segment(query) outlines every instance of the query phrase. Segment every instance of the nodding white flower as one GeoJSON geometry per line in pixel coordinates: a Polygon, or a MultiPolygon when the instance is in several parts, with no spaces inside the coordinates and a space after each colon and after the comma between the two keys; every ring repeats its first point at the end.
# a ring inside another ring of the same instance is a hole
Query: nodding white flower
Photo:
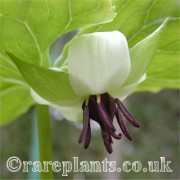
{"type": "MultiPolygon", "coordinates": [[[[116,139],[121,139],[122,135],[121,133],[117,134],[115,133],[116,129],[113,124],[113,119],[116,119],[124,135],[131,141],[131,137],[124,123],[124,118],[126,118],[130,123],[136,127],[140,127],[138,123],[130,114],[121,102],[137,85],[145,79],[145,75],[135,82],[131,84],[125,85],[131,70],[131,63],[127,41],[125,37],[121,32],[115,31],[111,32],[97,32],[90,34],[85,34],[75,38],[70,45],[67,58],[68,62],[68,71],[70,82],[75,93],[75,94],[81,99],[67,107],[59,107],[62,113],[67,119],[78,120],[82,115],[83,119],[83,128],[78,142],[84,142],[84,147],[87,148],[90,142],[91,134],[90,119],[96,121],[100,126],[103,140],[107,151],[110,153],[112,152],[112,137],[116,139]]],[[[55,106],[48,102],[43,102],[45,101],[32,91],[33,97],[40,103],[45,103],[55,106]]]]}

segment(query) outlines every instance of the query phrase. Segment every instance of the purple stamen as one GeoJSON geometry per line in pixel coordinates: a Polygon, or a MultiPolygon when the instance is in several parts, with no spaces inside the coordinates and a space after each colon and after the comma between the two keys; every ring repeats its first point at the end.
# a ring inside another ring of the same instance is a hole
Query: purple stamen
{"type": "Polygon", "coordinates": [[[119,109],[116,111],[116,115],[115,113],[117,121],[124,135],[130,140],[132,140],[131,136],[123,121],[123,118],[119,109]]]}
{"type": "Polygon", "coordinates": [[[80,143],[85,140],[85,137],[87,133],[89,124],[89,119],[90,121],[89,116],[89,109],[87,105],[85,105],[83,109],[83,128],[80,135],[79,142],[80,143]]]}
{"type": "Polygon", "coordinates": [[[102,129],[101,132],[104,144],[108,153],[112,153],[113,149],[112,151],[112,139],[107,132],[107,131],[105,132],[104,133],[102,129]]]}
{"type": "Polygon", "coordinates": [[[103,105],[104,104],[98,103],[97,104],[98,111],[103,123],[111,130],[114,132],[116,131],[116,130],[113,125],[110,118],[103,105]]]}
{"type": "Polygon", "coordinates": [[[113,124],[113,120],[115,116],[116,118],[118,123],[124,135],[130,140],[132,140],[131,136],[124,122],[124,116],[133,126],[137,127],[141,126],[139,124],[130,114],[119,99],[115,99],[108,94],[109,93],[105,93],[100,95],[100,102],[98,101],[97,103],[97,97],[94,95],[90,95],[88,103],[84,102],[82,106],[83,110],[83,128],[80,135],[79,142],[79,143],[84,142],[84,148],[87,148],[89,145],[91,137],[91,134],[90,119],[96,120],[95,121],[100,125],[101,129],[101,133],[103,140],[105,146],[108,153],[112,153],[112,144],[113,142],[112,137],[118,140],[122,138],[122,134],[120,132],[118,135],[114,133],[116,130],[113,124]]]}
{"type": "Polygon", "coordinates": [[[135,120],[127,110],[119,99],[115,99],[115,101],[119,108],[123,114],[132,125],[136,127],[140,127],[139,123],[135,120]]]}
{"type": "Polygon", "coordinates": [[[114,138],[118,140],[122,138],[122,134],[120,132],[117,136],[115,133],[111,132],[110,131],[110,135],[114,137],[114,138]]]}
{"type": "Polygon", "coordinates": [[[91,130],[90,123],[89,121],[87,132],[86,130],[86,134],[84,142],[84,147],[85,149],[88,148],[90,142],[91,136],[91,130]]]}

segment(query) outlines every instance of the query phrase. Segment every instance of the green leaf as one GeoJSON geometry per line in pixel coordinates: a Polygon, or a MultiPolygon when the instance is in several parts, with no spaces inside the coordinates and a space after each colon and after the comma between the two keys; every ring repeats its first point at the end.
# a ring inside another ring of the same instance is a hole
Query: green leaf
{"type": "Polygon", "coordinates": [[[29,86],[43,98],[48,101],[57,105],[64,105],[65,107],[65,103],[74,102],[78,100],[78,97],[77,97],[72,89],[69,79],[68,73],[64,71],[59,71],[42,67],[28,63],[19,59],[11,53],[6,52],[12,60],[16,65],[27,83],[29,84],[29,86]]]}
{"type": "Polygon", "coordinates": [[[134,46],[134,47],[130,49],[131,65],[131,71],[129,75],[127,81],[126,79],[125,85],[128,85],[138,81],[146,72],[148,67],[153,59],[154,56],[158,47],[160,36],[161,38],[161,34],[167,23],[167,19],[160,27],[146,38],[141,41],[134,46]]]}
{"type": "Polygon", "coordinates": [[[0,125],[4,125],[18,117],[20,113],[21,114],[25,113],[34,102],[31,97],[29,93],[29,88],[24,81],[21,76],[14,64],[9,61],[9,59],[5,58],[4,57],[4,62],[0,57],[0,69],[1,67],[0,74],[0,106],[1,110],[0,125]]]}
{"type": "Polygon", "coordinates": [[[15,65],[9,60],[5,54],[5,51],[9,51],[29,63],[46,67],[50,67],[49,54],[49,48],[56,39],[69,31],[79,28],[91,26],[95,24],[110,22],[116,15],[114,7],[112,5],[110,0],[105,0],[101,1],[97,0],[86,0],[86,2],[79,0],[27,0],[25,1],[21,0],[0,0],[0,65],[1,70],[0,78],[3,89],[1,93],[2,106],[1,111],[2,116],[1,121],[4,123],[9,121],[26,111],[33,103],[30,93],[24,80],[15,65]],[[13,91],[13,89],[16,86],[18,90],[13,91]],[[9,90],[12,89],[13,93],[9,90]]]}
{"type": "Polygon", "coordinates": [[[34,102],[30,95],[29,94],[29,88],[26,87],[21,85],[14,85],[11,83],[5,82],[4,80],[0,79],[1,83],[0,84],[0,104],[1,110],[0,125],[5,125],[13,120],[19,116],[19,115],[24,113],[28,110],[30,106],[34,104],[34,102]]]}
{"type": "Polygon", "coordinates": [[[175,17],[173,18],[179,17],[179,10],[180,4],[178,0],[123,0],[113,0],[113,2],[116,7],[117,15],[112,22],[82,29],[83,30],[79,33],[89,33],[97,31],[109,31],[118,30],[123,33],[126,37],[129,43],[130,47],[132,47],[137,43],[146,37],[154,31],[163,23],[166,18],[171,17],[175,17]]]}
{"type": "Polygon", "coordinates": [[[28,62],[39,65],[44,66],[49,66],[50,63],[48,55],[49,47],[58,37],[72,30],[83,27],[101,23],[109,22],[114,18],[116,14],[114,8],[109,0],[97,1],[99,0],[88,0],[85,2],[81,0],[74,1],[72,0],[67,0],[63,1],[59,0],[29,0],[25,1],[13,0],[0,0],[0,26],[1,42],[0,48],[2,52],[7,51],[11,52],[22,59],[24,59],[28,62]]]}
{"type": "Polygon", "coordinates": [[[179,29],[180,19],[175,19],[168,22],[165,29],[163,30],[158,51],[157,51],[152,64],[150,66],[147,73],[147,78],[137,89],[137,91],[148,91],[146,90],[158,91],[164,88],[180,89],[180,60],[179,62],[180,56],[180,34],[179,29]]]}
{"type": "Polygon", "coordinates": [[[125,0],[113,0],[116,7],[117,12],[117,16],[112,22],[83,29],[80,34],[93,32],[96,31],[105,31],[118,30],[122,32],[127,37],[129,45],[131,48],[141,41],[158,28],[166,18],[170,18],[165,28],[159,41],[159,48],[156,52],[147,72],[147,77],[145,81],[138,87],[137,91],[156,91],[165,88],[179,88],[179,84],[180,79],[179,70],[180,65],[178,60],[180,56],[179,54],[180,40],[179,22],[180,2],[179,0],[135,0],[131,1],[125,0]]]}

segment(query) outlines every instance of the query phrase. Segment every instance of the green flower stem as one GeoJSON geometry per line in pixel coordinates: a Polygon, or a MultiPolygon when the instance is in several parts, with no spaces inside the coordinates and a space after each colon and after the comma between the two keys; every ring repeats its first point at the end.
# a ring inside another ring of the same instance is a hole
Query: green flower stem
{"type": "MultiPolygon", "coordinates": [[[[52,151],[51,134],[51,127],[50,123],[49,110],[48,106],[44,105],[37,104],[37,122],[38,132],[39,150],[39,158],[42,165],[42,170],[43,168],[43,161],[52,161],[52,151]]],[[[40,174],[41,180],[46,179],[53,179],[53,173],[51,165],[48,165],[48,172],[43,172],[43,170],[40,174]]]]}

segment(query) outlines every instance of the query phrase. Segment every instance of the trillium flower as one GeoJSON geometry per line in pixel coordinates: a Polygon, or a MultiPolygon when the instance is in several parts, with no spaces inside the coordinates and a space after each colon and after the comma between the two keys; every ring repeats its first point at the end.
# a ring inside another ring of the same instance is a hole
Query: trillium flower
{"type": "Polygon", "coordinates": [[[100,125],[102,136],[106,150],[110,153],[112,153],[112,145],[113,141],[112,138],[121,139],[122,135],[121,133],[116,133],[116,129],[113,124],[113,120],[116,119],[123,134],[130,140],[132,139],[125,124],[124,119],[127,119],[133,126],[138,127],[141,125],[134,119],[125,107],[122,102],[133,90],[137,85],[145,79],[145,74],[133,83],[126,85],[126,82],[131,71],[131,63],[127,41],[125,37],[121,32],[114,31],[112,32],[97,32],[95,33],[82,35],[75,38],[70,45],[67,58],[68,64],[68,72],[71,85],[74,92],[77,96],[78,100],[65,106],[58,106],[43,99],[32,90],[32,95],[38,103],[50,105],[60,109],[62,113],[67,119],[76,120],[83,118],[83,127],[80,135],[79,142],[84,142],[84,148],[88,148],[91,137],[91,133],[90,120],[94,120],[100,125]]]}
{"type": "MultiPolygon", "coordinates": [[[[21,60],[10,52],[6,52],[7,54],[15,64],[29,86],[30,87],[32,96],[37,103],[49,105],[59,109],[66,119],[82,122],[83,120],[83,128],[78,142],[83,142],[86,149],[89,146],[91,134],[90,120],[94,120],[100,125],[103,139],[106,149],[110,154],[112,151],[113,138],[121,140],[122,134],[115,132],[119,130],[114,127],[113,122],[115,120],[117,121],[122,132],[127,138],[131,140],[131,137],[125,125],[124,119],[127,119],[134,127],[139,127],[138,123],[132,116],[125,107],[122,102],[134,89],[134,88],[146,78],[146,71],[154,57],[158,48],[159,41],[163,30],[167,23],[168,19],[166,19],[154,32],[139,42],[129,50],[126,38],[123,34],[117,31],[109,32],[99,32],[77,36],[70,42],[67,56],[68,65],[63,67],[54,69],[41,67],[21,60]]],[[[66,57],[67,50],[63,56],[66,57]]]]}

